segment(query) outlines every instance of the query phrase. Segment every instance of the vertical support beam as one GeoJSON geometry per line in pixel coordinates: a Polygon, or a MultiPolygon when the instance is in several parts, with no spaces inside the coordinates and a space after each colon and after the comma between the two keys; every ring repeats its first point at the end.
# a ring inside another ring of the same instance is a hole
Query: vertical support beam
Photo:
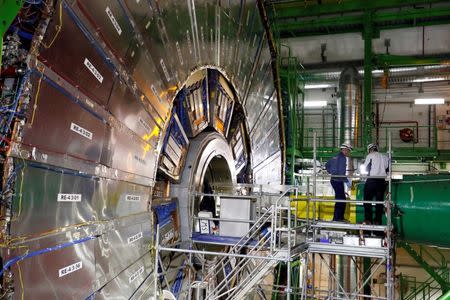
{"type": "Polygon", "coordinates": [[[372,122],[373,124],[372,115],[372,60],[373,56],[372,47],[373,30],[372,15],[372,11],[364,11],[364,29],[363,33],[364,45],[364,119],[363,143],[363,147],[372,141],[372,122]]]}
{"type": "Polygon", "coordinates": [[[1,68],[2,54],[3,36],[16,16],[22,6],[23,2],[23,0],[0,0],[0,66],[1,68]]]}

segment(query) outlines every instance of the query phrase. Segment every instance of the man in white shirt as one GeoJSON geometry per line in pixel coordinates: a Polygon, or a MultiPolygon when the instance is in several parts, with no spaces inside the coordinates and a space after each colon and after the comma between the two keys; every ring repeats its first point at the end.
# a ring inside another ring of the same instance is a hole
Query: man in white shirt
{"type": "MultiPolygon", "coordinates": [[[[369,153],[365,160],[363,170],[364,168],[369,176],[375,176],[386,177],[387,173],[389,170],[389,160],[387,156],[378,152],[378,145],[374,143],[368,145],[367,149],[369,153]]],[[[377,202],[384,202],[384,195],[386,187],[386,183],[385,178],[367,178],[364,188],[364,200],[368,201],[372,201],[375,196],[377,202]]],[[[375,219],[373,219],[372,204],[364,203],[365,219],[365,224],[372,224],[381,225],[383,212],[383,204],[376,204],[375,215],[375,219]]]]}

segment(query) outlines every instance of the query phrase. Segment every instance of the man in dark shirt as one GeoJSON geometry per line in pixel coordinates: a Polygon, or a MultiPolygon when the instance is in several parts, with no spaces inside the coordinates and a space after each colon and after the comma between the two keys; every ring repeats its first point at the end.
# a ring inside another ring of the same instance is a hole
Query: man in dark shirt
{"type": "MultiPolygon", "coordinates": [[[[345,200],[346,198],[345,192],[344,183],[348,182],[348,178],[346,178],[347,164],[347,157],[349,157],[353,148],[348,144],[342,144],[340,148],[341,150],[338,154],[329,160],[326,164],[326,168],[328,172],[332,175],[336,175],[336,177],[332,176],[330,182],[334,190],[336,200],[345,200]]],[[[346,207],[346,203],[342,202],[336,202],[335,204],[333,221],[344,221],[344,215],[346,207]]]]}

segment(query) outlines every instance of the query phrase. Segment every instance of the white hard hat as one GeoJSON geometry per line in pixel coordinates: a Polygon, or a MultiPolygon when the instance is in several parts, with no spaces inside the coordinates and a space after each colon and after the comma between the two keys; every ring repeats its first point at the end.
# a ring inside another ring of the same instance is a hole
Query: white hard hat
{"type": "Polygon", "coordinates": [[[378,151],[378,145],[376,143],[372,143],[367,146],[367,151],[370,152],[370,150],[374,149],[378,151]]]}
{"type": "Polygon", "coordinates": [[[353,148],[350,144],[344,143],[342,145],[341,143],[340,149],[347,149],[351,151],[353,151],[353,148]]]}

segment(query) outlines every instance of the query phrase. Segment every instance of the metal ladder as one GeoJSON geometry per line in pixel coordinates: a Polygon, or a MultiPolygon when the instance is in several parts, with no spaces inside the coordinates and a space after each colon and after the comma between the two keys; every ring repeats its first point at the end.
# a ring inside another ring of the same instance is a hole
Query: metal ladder
{"type": "Polygon", "coordinates": [[[223,275],[223,279],[216,285],[210,284],[207,293],[206,299],[244,299],[258,284],[271,269],[280,261],[286,261],[290,259],[290,250],[295,244],[296,240],[295,236],[296,228],[292,228],[290,200],[286,201],[291,189],[289,189],[280,196],[253,225],[244,237],[229,250],[229,254],[239,254],[246,246],[249,250],[245,258],[241,258],[231,270],[228,274],[224,271],[227,265],[231,266],[231,257],[223,257],[207,275],[205,280],[212,283],[219,275],[223,275]],[[271,230],[261,234],[264,227],[269,221],[271,224],[271,230]],[[251,244],[257,239],[256,244],[251,244]],[[233,282],[237,284],[232,287],[233,282]],[[267,251],[268,255],[264,255],[267,251]]]}

